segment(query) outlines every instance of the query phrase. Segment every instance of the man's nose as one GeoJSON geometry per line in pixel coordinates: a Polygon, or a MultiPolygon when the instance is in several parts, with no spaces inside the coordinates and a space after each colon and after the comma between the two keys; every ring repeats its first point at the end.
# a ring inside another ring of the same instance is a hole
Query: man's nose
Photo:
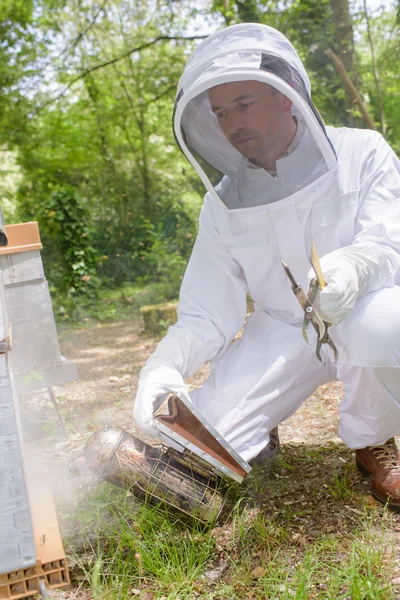
{"type": "Polygon", "coordinates": [[[237,111],[238,112],[234,112],[231,116],[230,123],[230,134],[234,134],[241,130],[241,129],[245,128],[245,122],[244,115],[237,111]]]}

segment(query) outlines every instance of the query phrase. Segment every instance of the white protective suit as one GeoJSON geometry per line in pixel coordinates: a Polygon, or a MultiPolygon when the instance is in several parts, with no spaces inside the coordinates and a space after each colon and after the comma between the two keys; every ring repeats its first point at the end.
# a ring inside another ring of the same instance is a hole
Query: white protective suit
{"type": "Polygon", "coordinates": [[[177,321],[142,370],[134,415],[141,428],[154,432],[151,426],[154,403],[167,391],[185,391],[184,378],[194,373],[205,361],[212,360],[212,374],[203,387],[191,393],[193,403],[246,461],[257,455],[268,442],[270,430],[293,413],[319,385],[337,379],[344,381],[345,395],[340,407],[339,435],[350,448],[381,444],[400,431],[400,163],[392,150],[376,131],[325,127],[311,101],[309,79],[294,48],[283,35],[268,26],[243,23],[215,33],[197,47],[188,62],[179,84],[174,120],[176,140],[207,188],[196,243],[182,284],[177,321]],[[226,140],[210,107],[207,90],[222,83],[249,80],[264,81],[285,94],[293,102],[292,113],[302,131],[297,147],[277,161],[277,173],[255,168],[226,140]],[[283,258],[303,287],[307,289],[310,268],[309,255],[313,236],[329,286],[320,295],[321,311],[334,323],[329,331],[339,351],[339,361],[335,365],[330,349],[323,345],[322,364],[315,357],[315,338],[311,335],[311,346],[304,342],[301,332],[303,315],[280,263],[283,258]],[[247,318],[242,338],[230,344],[246,320],[246,292],[255,300],[255,311],[247,318]]]}

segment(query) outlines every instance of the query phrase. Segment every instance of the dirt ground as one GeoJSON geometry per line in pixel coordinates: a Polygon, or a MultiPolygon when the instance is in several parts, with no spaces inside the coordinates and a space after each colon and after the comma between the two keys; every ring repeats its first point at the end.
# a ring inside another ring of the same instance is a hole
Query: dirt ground
{"type": "MultiPolygon", "coordinates": [[[[157,340],[144,334],[141,320],[137,316],[131,320],[102,324],[61,332],[60,339],[62,354],[77,365],[79,379],[54,390],[68,435],[64,435],[54,407],[46,398],[40,403],[35,398],[35,406],[23,404],[23,418],[29,414],[29,424],[33,429],[31,439],[35,438],[35,412],[40,404],[40,415],[37,420],[42,431],[41,442],[47,444],[48,455],[59,460],[59,467],[56,459],[54,473],[56,482],[54,491],[57,504],[62,515],[68,513],[68,495],[62,473],[66,465],[78,459],[90,434],[105,424],[126,427],[135,434],[135,427],[132,415],[134,396],[141,367],[157,344],[157,340]]],[[[351,453],[346,449],[337,435],[338,420],[337,411],[343,392],[341,383],[335,382],[320,387],[302,406],[295,415],[279,426],[280,439],[287,456],[296,463],[299,446],[323,448],[327,458],[320,467],[323,471],[340,467],[344,463],[352,463],[351,453]]],[[[336,522],[332,521],[332,505],[325,502],[327,517],[322,520],[320,506],[309,512],[310,531],[318,525],[318,532],[329,525],[329,531],[337,527],[346,527],[346,518],[339,510],[335,516],[336,522]]],[[[91,598],[83,591],[76,590],[52,592],[52,597],[61,599],[91,598]]],[[[307,488],[299,490],[304,483],[301,478],[308,476],[304,470],[296,485],[301,486],[287,502],[296,502],[307,494],[307,488]]],[[[190,387],[200,386],[209,373],[207,365],[190,380],[190,387]]],[[[356,484],[363,495],[368,496],[368,484],[356,476],[356,484]]],[[[308,468],[302,456],[298,468],[308,468]]],[[[346,510],[351,522],[353,508],[347,506],[346,510]]],[[[310,473],[310,477],[324,477],[323,473],[310,473]]],[[[307,525],[303,523],[299,530],[299,536],[307,525]]],[[[397,528],[393,533],[400,530],[400,521],[396,520],[397,528]]],[[[274,500],[271,494],[271,510],[274,510],[274,500]]],[[[72,497],[75,492],[72,487],[69,491],[72,497]]],[[[400,545],[398,549],[400,574],[400,545]]],[[[68,530],[62,533],[68,537],[68,530]]]]}
{"type": "MultiPolygon", "coordinates": [[[[78,369],[79,380],[68,384],[57,390],[57,395],[71,435],[94,430],[106,423],[127,427],[134,431],[135,427],[132,416],[133,403],[140,370],[147,358],[156,347],[157,340],[144,334],[141,321],[138,319],[108,324],[99,324],[92,328],[66,332],[61,336],[61,346],[63,355],[76,364],[78,369]]],[[[306,402],[296,414],[279,427],[282,443],[292,443],[323,444],[329,441],[341,441],[337,437],[337,409],[342,396],[342,383],[334,382],[328,385],[321,386],[306,402]]],[[[189,382],[190,389],[200,386],[208,375],[209,369],[206,364],[189,382]]]]}

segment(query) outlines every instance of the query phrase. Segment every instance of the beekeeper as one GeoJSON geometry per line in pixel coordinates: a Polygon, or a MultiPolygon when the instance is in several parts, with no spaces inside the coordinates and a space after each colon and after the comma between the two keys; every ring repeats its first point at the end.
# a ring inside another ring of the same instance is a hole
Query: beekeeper
{"type": "Polygon", "coordinates": [[[160,397],[169,392],[186,392],[185,379],[193,374],[207,361],[211,361],[211,375],[202,388],[191,393],[192,402],[246,461],[269,452],[271,430],[294,413],[304,400],[320,385],[335,380],[343,380],[345,393],[339,409],[339,434],[345,445],[356,450],[357,465],[370,478],[375,497],[400,511],[400,465],[393,437],[400,434],[400,162],[380,134],[375,131],[326,127],[311,100],[310,82],[301,60],[284,34],[261,24],[239,24],[216,32],[198,46],[189,59],[178,86],[173,127],[179,146],[198,173],[207,190],[200,217],[199,231],[181,288],[177,324],[171,328],[142,369],[134,414],[139,427],[152,434],[153,409],[160,397]],[[333,324],[329,331],[340,355],[336,364],[328,346],[322,346],[322,363],[316,358],[314,340],[307,346],[301,334],[303,316],[281,264],[282,258],[305,290],[311,275],[309,258],[312,237],[315,241],[327,285],[318,295],[322,317],[333,324]],[[246,321],[242,337],[231,344],[246,320],[246,293],[253,299],[255,308],[246,321]]]}

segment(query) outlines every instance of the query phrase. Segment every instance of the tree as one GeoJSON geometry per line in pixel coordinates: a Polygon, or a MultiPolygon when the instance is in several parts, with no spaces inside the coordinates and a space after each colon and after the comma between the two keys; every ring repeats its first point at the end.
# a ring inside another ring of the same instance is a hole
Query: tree
{"type": "Polygon", "coordinates": [[[21,90],[18,85],[23,79],[32,74],[32,64],[37,55],[33,45],[33,36],[29,29],[33,16],[33,0],[0,0],[0,37],[2,41],[0,48],[0,144],[4,145],[10,143],[10,131],[16,129],[17,125],[24,117],[28,104],[21,90]]]}
{"type": "Polygon", "coordinates": [[[257,21],[276,28],[288,37],[295,47],[304,63],[311,81],[314,101],[326,122],[339,124],[348,123],[350,119],[345,94],[342,83],[336,72],[334,67],[325,55],[325,50],[330,47],[335,46],[335,33],[331,2],[330,0],[289,0],[282,2],[275,0],[258,0],[247,5],[245,12],[242,2],[231,0],[215,0],[213,4],[213,12],[222,17],[227,25],[247,21],[251,14],[251,21],[257,21]]]}
{"type": "MultiPolygon", "coordinates": [[[[71,190],[57,195],[58,209],[63,214],[62,203],[71,204],[71,197],[85,198],[87,213],[100,276],[106,276],[111,284],[148,275],[156,277],[161,273],[149,259],[152,248],[162,262],[176,253],[185,257],[191,249],[196,217],[184,196],[201,199],[193,191],[201,186],[174,142],[171,124],[174,93],[191,41],[187,41],[177,25],[171,29],[171,15],[160,10],[160,16],[150,14],[148,5],[134,0],[80,1],[80,10],[74,12],[75,0],[66,0],[41,19],[38,36],[57,40],[57,44],[48,48],[48,60],[52,59],[52,85],[43,84],[30,102],[35,108],[24,123],[19,139],[18,160],[23,176],[19,197],[20,216],[24,218],[38,218],[45,230],[47,213],[41,209],[54,201],[54,189],[71,190]],[[155,236],[164,241],[168,252],[164,255],[155,243],[155,236]],[[177,230],[184,224],[188,237],[177,230]]],[[[52,252],[48,251],[48,259],[54,262],[63,245],[54,243],[52,252]]],[[[60,237],[60,231],[50,228],[47,236],[60,237]]],[[[67,284],[68,265],[63,270],[67,284]]],[[[60,273],[53,271],[55,281],[60,273]]],[[[63,283],[57,280],[58,289],[63,283]]]]}
{"type": "MultiPolygon", "coordinates": [[[[328,124],[349,125],[354,118],[341,81],[325,52],[328,47],[338,51],[356,82],[358,71],[363,85],[358,84],[376,122],[380,121],[379,97],[371,63],[371,46],[362,16],[350,14],[346,0],[214,0],[212,9],[199,9],[187,0],[68,0],[0,0],[0,26],[5,42],[0,48],[0,144],[14,151],[21,179],[16,197],[20,218],[38,219],[46,241],[43,256],[50,281],[71,298],[94,291],[86,282],[100,278],[103,285],[119,285],[125,281],[164,281],[171,295],[177,292],[184,264],[191,250],[203,189],[198,177],[176,146],[171,126],[175,89],[187,58],[197,41],[190,20],[199,15],[217,28],[224,24],[253,21],[273,26],[284,33],[295,46],[310,76],[315,104],[328,124]],[[89,257],[78,274],[76,255],[67,252],[61,241],[68,237],[60,222],[66,221],[75,227],[70,211],[74,205],[84,221],[76,249],[89,257]],[[353,38],[354,26],[360,39],[356,62],[353,38]],[[55,214],[64,216],[59,223],[55,214]]],[[[374,43],[375,72],[380,74],[381,101],[384,106],[388,139],[400,151],[399,74],[399,23],[395,24],[396,13],[386,11],[369,17],[369,34],[374,43]]]]}
{"type": "MultiPolygon", "coordinates": [[[[348,0],[330,0],[332,10],[332,14],[334,34],[334,50],[344,66],[349,76],[356,88],[360,88],[361,80],[357,68],[357,63],[354,42],[352,18],[350,12],[348,0]]],[[[361,121],[358,115],[352,111],[353,107],[353,99],[346,87],[345,89],[347,108],[347,113],[345,123],[351,125],[361,125],[361,121]]]]}

